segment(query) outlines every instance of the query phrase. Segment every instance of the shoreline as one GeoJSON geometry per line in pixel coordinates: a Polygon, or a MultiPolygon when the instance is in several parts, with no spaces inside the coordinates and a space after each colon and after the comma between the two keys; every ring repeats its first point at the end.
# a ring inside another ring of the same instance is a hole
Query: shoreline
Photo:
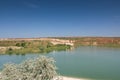
{"type": "Polygon", "coordinates": [[[90,79],[82,78],[78,78],[65,76],[59,76],[63,79],[60,80],[92,80],[90,79]]]}
{"type": "MultiPolygon", "coordinates": [[[[60,80],[91,80],[91,79],[79,78],[71,77],[63,76],[59,76],[60,80]]],[[[0,74],[0,80],[1,78],[1,72],[0,74]]],[[[55,80],[57,79],[52,79],[55,80]]]]}

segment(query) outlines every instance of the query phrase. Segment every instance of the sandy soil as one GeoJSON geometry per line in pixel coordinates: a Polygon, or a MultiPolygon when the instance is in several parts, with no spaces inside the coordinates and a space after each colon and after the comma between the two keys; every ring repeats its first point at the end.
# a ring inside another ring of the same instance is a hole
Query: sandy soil
{"type": "Polygon", "coordinates": [[[89,80],[89,79],[77,78],[68,77],[62,76],[62,80],[89,80]]]}

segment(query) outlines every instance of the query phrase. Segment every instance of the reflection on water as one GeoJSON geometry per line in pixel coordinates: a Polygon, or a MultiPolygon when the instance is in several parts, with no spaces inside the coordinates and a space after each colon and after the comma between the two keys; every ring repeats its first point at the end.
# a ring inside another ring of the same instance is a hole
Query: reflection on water
{"type": "MultiPolygon", "coordinates": [[[[103,80],[120,80],[120,75],[119,77],[120,71],[120,53],[120,49],[118,48],[113,48],[97,47],[80,47],[76,49],[71,51],[63,51],[59,52],[55,51],[50,53],[51,54],[46,54],[44,55],[52,57],[56,60],[56,64],[58,68],[58,72],[62,75],[75,77],[86,78],[96,79],[103,80]]],[[[23,56],[21,55],[1,55],[0,58],[0,67],[2,67],[4,63],[12,62],[16,63],[20,63],[24,60],[28,59],[29,58],[36,57],[41,54],[28,54],[23,56]]]]}

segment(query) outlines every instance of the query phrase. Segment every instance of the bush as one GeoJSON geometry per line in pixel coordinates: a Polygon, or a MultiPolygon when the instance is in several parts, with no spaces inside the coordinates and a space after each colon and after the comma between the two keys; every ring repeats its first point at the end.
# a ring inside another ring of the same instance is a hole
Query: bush
{"type": "MultiPolygon", "coordinates": [[[[22,63],[17,65],[18,64],[6,64],[4,65],[4,69],[2,70],[1,75],[2,76],[0,80],[53,80],[53,78],[56,78],[58,76],[56,72],[56,66],[54,64],[55,61],[51,58],[50,58],[43,56],[41,57],[40,57],[33,59],[27,60],[22,63]]],[[[56,79],[59,80],[59,78],[56,79]]]]}

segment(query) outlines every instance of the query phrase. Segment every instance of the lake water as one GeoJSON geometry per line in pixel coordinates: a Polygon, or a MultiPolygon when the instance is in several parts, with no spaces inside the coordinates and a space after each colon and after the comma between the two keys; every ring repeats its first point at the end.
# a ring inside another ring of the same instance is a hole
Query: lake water
{"type": "MultiPolygon", "coordinates": [[[[80,47],[70,51],[53,52],[44,55],[52,57],[56,60],[56,65],[58,68],[58,73],[59,73],[64,76],[68,76],[81,78],[85,78],[99,80],[120,80],[120,48],[113,48],[97,47],[80,47]]],[[[23,56],[21,55],[0,55],[0,68],[2,68],[4,64],[9,62],[20,63],[24,60],[29,59],[27,58],[32,58],[37,56],[41,54],[28,54],[23,56]]]]}

